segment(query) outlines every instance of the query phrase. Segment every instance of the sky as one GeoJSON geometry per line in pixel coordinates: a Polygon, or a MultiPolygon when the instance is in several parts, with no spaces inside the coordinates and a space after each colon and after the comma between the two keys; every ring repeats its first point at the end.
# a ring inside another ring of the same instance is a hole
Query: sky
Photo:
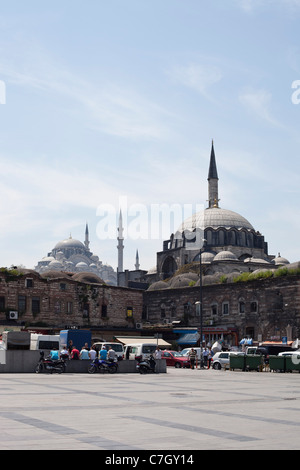
{"type": "Polygon", "coordinates": [[[300,138],[300,0],[113,0],[70,0],[46,2],[31,0],[2,2],[0,20],[0,266],[22,265],[31,269],[61,241],[71,236],[83,242],[87,222],[89,227],[90,249],[104,262],[117,269],[117,229],[119,212],[121,207],[125,226],[124,269],[133,269],[137,249],[141,269],[150,269],[156,265],[156,254],[179,223],[178,217],[172,217],[172,207],[180,208],[183,220],[199,207],[207,207],[207,180],[212,139],[214,144],[219,180],[220,207],[238,212],[266,237],[270,254],[280,254],[292,262],[300,260],[299,238],[300,138]],[[167,208],[167,214],[159,211],[163,207],[167,208]]]}

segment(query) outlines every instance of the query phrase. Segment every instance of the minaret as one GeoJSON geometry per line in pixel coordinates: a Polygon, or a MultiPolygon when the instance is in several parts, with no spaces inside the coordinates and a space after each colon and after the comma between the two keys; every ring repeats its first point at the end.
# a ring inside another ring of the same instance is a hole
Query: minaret
{"type": "Polygon", "coordinates": [[[90,245],[89,238],[89,234],[88,225],[86,222],[85,238],[84,244],[87,250],[89,250],[89,243],[90,245]]]}
{"type": "Polygon", "coordinates": [[[136,257],[135,270],[139,270],[140,269],[139,258],[138,249],[136,252],[136,257]]]}
{"type": "Polygon", "coordinates": [[[218,176],[216,162],[215,158],[214,145],[212,140],[212,146],[211,150],[210,163],[208,177],[208,196],[209,208],[217,208],[219,207],[218,202],[219,204],[218,191],[218,176]]]}
{"type": "Polygon", "coordinates": [[[124,248],[123,241],[124,240],[123,233],[123,228],[122,213],[120,209],[119,219],[118,236],[117,238],[118,242],[117,250],[118,248],[118,270],[117,268],[118,273],[124,272],[123,271],[123,252],[124,248]]]}

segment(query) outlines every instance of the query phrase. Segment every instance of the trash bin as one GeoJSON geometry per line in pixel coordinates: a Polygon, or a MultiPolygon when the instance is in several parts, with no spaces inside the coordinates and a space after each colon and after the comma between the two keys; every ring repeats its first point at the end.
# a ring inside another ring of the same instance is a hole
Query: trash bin
{"type": "Polygon", "coordinates": [[[269,363],[270,371],[276,371],[285,372],[286,370],[286,356],[269,356],[269,363]]]}
{"type": "Polygon", "coordinates": [[[240,369],[245,370],[245,355],[243,354],[230,354],[229,357],[229,366],[231,370],[240,369]]]}
{"type": "Polygon", "coordinates": [[[246,355],[246,370],[254,370],[261,371],[261,367],[263,364],[263,359],[261,355],[254,355],[250,354],[252,355],[246,355]]]}
{"type": "Polygon", "coordinates": [[[293,355],[291,356],[286,356],[286,371],[292,371],[294,370],[300,372],[300,355],[293,355]]]}

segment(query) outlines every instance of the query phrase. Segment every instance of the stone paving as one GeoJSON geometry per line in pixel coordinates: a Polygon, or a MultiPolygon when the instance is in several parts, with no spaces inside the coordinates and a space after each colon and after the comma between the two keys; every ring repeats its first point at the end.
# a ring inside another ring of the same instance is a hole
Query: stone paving
{"type": "Polygon", "coordinates": [[[141,375],[137,374],[98,375],[80,374],[45,375],[27,374],[0,374],[0,429],[0,450],[36,450],[40,449],[55,450],[90,450],[121,451],[166,451],[223,449],[227,450],[300,449],[300,373],[249,372],[179,369],[169,368],[166,374],[141,375]]]}

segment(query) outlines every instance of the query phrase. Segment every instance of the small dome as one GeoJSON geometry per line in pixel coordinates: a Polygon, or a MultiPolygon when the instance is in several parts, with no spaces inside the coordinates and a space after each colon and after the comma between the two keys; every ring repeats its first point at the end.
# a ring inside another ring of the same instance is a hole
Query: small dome
{"type": "Polygon", "coordinates": [[[148,290],[156,290],[167,289],[169,286],[169,284],[163,281],[157,281],[149,286],[148,290]]]}
{"type": "Polygon", "coordinates": [[[247,259],[243,261],[246,262],[256,263],[263,264],[272,264],[268,261],[263,259],[257,258],[247,258],[247,259]]]}
{"type": "Polygon", "coordinates": [[[80,273],[77,273],[72,276],[72,279],[81,282],[89,283],[104,284],[104,281],[99,277],[92,273],[84,272],[80,273]]]}
{"type": "Polygon", "coordinates": [[[170,280],[169,285],[172,288],[189,287],[191,282],[193,282],[193,280],[186,275],[184,274],[182,275],[180,275],[176,276],[170,280]]]}
{"type": "Polygon", "coordinates": [[[279,252],[278,255],[272,262],[273,263],[277,266],[290,264],[290,263],[286,258],[282,257],[281,256],[279,252]]]}
{"type": "Polygon", "coordinates": [[[45,256],[47,257],[43,257],[41,261],[42,262],[49,262],[49,263],[54,260],[55,260],[55,258],[51,256],[45,256]]]}
{"type": "Polygon", "coordinates": [[[88,264],[84,262],[79,262],[76,264],[76,268],[83,268],[88,267],[88,264]]]}
{"type": "Polygon", "coordinates": [[[215,253],[209,252],[203,252],[201,255],[201,262],[204,263],[211,263],[214,259],[216,255],[215,253]]]}
{"type": "Polygon", "coordinates": [[[214,257],[214,261],[233,261],[237,261],[237,257],[230,251],[221,251],[214,257]]]}
{"type": "Polygon", "coordinates": [[[58,267],[62,267],[62,263],[60,261],[53,259],[49,264],[49,268],[58,267]]]}

